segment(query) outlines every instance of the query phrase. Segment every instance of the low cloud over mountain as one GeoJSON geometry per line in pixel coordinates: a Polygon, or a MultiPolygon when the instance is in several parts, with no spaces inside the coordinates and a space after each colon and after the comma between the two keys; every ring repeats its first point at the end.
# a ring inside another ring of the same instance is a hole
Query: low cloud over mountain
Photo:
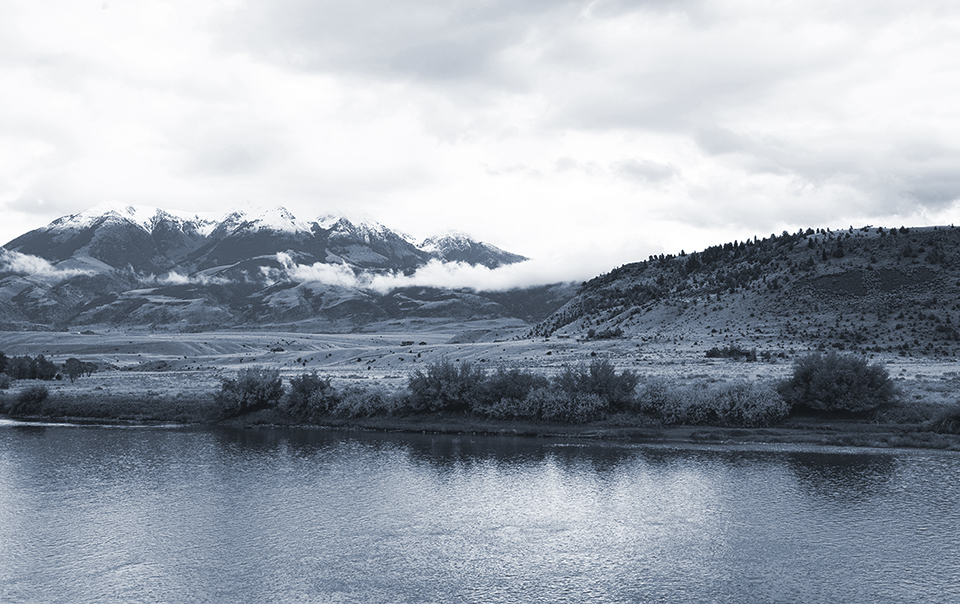
{"type": "Polygon", "coordinates": [[[524,257],[459,234],[431,238],[418,245],[409,238],[376,222],[354,222],[337,215],[302,221],[281,207],[259,212],[235,211],[217,220],[175,214],[154,208],[98,206],[22,235],[0,248],[0,318],[15,325],[49,325],[107,323],[142,324],[191,324],[212,320],[225,325],[329,318],[342,323],[358,323],[418,313],[437,314],[436,292],[430,293],[429,312],[406,292],[409,303],[383,302],[399,289],[442,290],[450,294],[442,310],[454,318],[512,315],[501,303],[467,298],[460,289],[499,292],[536,285],[545,287],[543,267],[524,257]]]}
{"type": "Polygon", "coordinates": [[[21,253],[0,248],[0,273],[13,273],[17,275],[48,279],[54,281],[58,281],[79,275],[92,274],[92,270],[80,268],[57,267],[44,258],[28,254],[21,253]]]}

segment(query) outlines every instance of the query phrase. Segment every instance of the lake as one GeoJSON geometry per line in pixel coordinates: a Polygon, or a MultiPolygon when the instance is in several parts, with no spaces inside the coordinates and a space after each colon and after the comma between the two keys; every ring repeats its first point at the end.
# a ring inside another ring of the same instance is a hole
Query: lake
{"type": "Polygon", "coordinates": [[[960,454],[935,451],[832,449],[774,446],[663,446],[570,442],[534,438],[387,434],[318,430],[226,430],[201,428],[40,425],[0,420],[0,602],[791,602],[960,602],[960,454]]]}

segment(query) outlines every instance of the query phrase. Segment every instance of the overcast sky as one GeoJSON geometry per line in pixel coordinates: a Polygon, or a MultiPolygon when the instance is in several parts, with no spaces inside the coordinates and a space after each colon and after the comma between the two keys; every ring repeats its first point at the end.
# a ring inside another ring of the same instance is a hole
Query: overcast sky
{"type": "Polygon", "coordinates": [[[960,9],[958,3],[917,0],[822,1],[328,0],[1,0],[0,5],[0,241],[103,202],[150,205],[190,212],[223,213],[236,204],[283,205],[304,220],[331,212],[370,218],[419,238],[456,229],[554,267],[551,275],[580,280],[652,254],[691,251],[722,242],[806,227],[949,224],[960,219],[960,9]]]}

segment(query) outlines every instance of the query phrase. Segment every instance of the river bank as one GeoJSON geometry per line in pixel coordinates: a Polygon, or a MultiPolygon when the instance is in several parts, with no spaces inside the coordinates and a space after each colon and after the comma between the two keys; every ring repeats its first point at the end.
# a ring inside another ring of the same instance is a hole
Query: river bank
{"type": "MultiPolygon", "coordinates": [[[[432,414],[423,416],[355,418],[331,418],[318,427],[326,428],[388,432],[494,435],[512,435],[539,438],[560,438],[578,440],[603,440],[655,444],[707,443],[712,444],[802,444],[832,446],[888,448],[921,448],[960,451],[960,435],[939,433],[925,429],[922,424],[884,424],[863,420],[820,420],[813,418],[791,418],[779,425],[761,428],[731,428],[714,426],[630,425],[630,418],[617,417],[579,425],[497,420],[461,414],[432,414]]],[[[253,430],[259,427],[298,425],[288,423],[274,412],[268,411],[216,423],[253,430]]]]}
{"type": "MultiPolygon", "coordinates": [[[[24,389],[41,385],[49,390],[37,419],[82,422],[175,423],[205,425],[222,424],[245,428],[275,425],[301,425],[275,410],[262,411],[225,421],[213,397],[224,380],[250,364],[279,370],[286,384],[295,376],[314,370],[329,378],[337,389],[379,390],[388,393],[405,389],[411,368],[445,358],[468,359],[491,372],[501,362],[549,376],[584,358],[610,359],[619,369],[636,372],[642,380],[659,379],[676,388],[710,388],[738,382],[773,383],[786,377],[791,367],[789,360],[772,357],[768,363],[705,358],[671,346],[646,346],[641,356],[626,347],[605,342],[556,345],[543,352],[544,344],[522,341],[481,345],[439,343],[448,334],[430,334],[423,345],[400,347],[377,336],[357,335],[299,337],[260,334],[258,339],[232,334],[204,334],[182,339],[124,335],[132,340],[122,342],[119,337],[57,335],[44,342],[34,338],[16,342],[18,352],[29,341],[34,345],[25,352],[49,354],[57,359],[73,354],[98,361],[104,369],[73,382],[21,380],[0,394],[0,400],[14,401],[24,389]],[[198,346],[200,355],[187,353],[198,346]]],[[[412,432],[502,434],[579,439],[614,439],[636,442],[785,443],[881,447],[915,447],[960,450],[960,436],[941,433],[930,421],[958,402],[960,375],[953,359],[926,359],[897,355],[877,355],[873,362],[884,363],[900,393],[897,406],[862,420],[822,420],[792,417],[774,426],[759,428],[663,425],[650,418],[622,414],[587,423],[569,424],[538,421],[493,419],[474,414],[378,414],[371,416],[329,416],[318,423],[336,429],[412,432]]]]}
{"type": "Polygon", "coordinates": [[[922,422],[893,423],[859,419],[833,420],[792,417],[778,425],[759,428],[737,428],[703,425],[663,425],[645,418],[623,414],[582,424],[556,423],[525,420],[501,420],[451,412],[410,415],[359,417],[327,417],[314,424],[297,422],[276,409],[267,409],[225,419],[219,416],[211,392],[186,396],[182,392],[170,397],[155,392],[148,397],[132,397],[110,393],[100,393],[96,396],[64,396],[62,392],[45,400],[43,414],[12,418],[29,423],[45,423],[52,422],[81,424],[140,425],[175,424],[255,430],[282,427],[308,430],[319,429],[396,433],[463,434],[567,439],[573,441],[613,441],[654,444],[796,444],[830,446],[888,448],[918,448],[960,451],[960,434],[937,433],[922,422]]]}

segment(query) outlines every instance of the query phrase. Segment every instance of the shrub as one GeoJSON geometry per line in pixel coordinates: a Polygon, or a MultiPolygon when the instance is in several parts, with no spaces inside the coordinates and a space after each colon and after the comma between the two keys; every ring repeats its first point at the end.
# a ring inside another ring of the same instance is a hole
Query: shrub
{"type": "Polygon", "coordinates": [[[21,416],[36,415],[40,414],[42,403],[47,399],[49,392],[45,386],[39,385],[34,385],[23,389],[17,396],[15,401],[8,409],[9,414],[15,416],[21,416]]]}
{"type": "Polygon", "coordinates": [[[636,389],[635,399],[632,406],[629,410],[638,413],[660,418],[664,418],[674,412],[672,410],[680,408],[683,397],[676,387],[663,378],[659,377],[648,377],[640,381],[636,389]]]}
{"type": "Polygon", "coordinates": [[[592,394],[604,399],[609,406],[617,410],[626,408],[631,404],[639,378],[634,372],[626,370],[618,374],[612,363],[605,359],[595,359],[586,366],[582,364],[575,367],[565,366],[560,374],[555,377],[554,384],[569,395],[579,395],[592,394]]]}
{"type": "Polygon", "coordinates": [[[285,393],[280,401],[280,409],[292,417],[303,420],[312,420],[322,415],[329,413],[338,400],[337,392],[331,385],[330,379],[321,377],[315,371],[291,378],[289,390],[285,393]]]}
{"type": "Polygon", "coordinates": [[[539,417],[539,407],[534,404],[532,392],[540,389],[536,389],[522,399],[505,397],[498,400],[489,402],[477,411],[493,419],[535,419],[539,417]]]}
{"type": "Polygon", "coordinates": [[[638,388],[636,409],[641,413],[660,419],[664,424],[711,425],[730,427],[759,427],[777,424],[789,415],[789,405],[771,384],[740,382],[713,385],[704,383],[692,385],[680,385],[661,378],[653,378],[642,383],[638,388]]]}
{"type": "Polygon", "coordinates": [[[713,347],[705,352],[705,358],[730,358],[738,360],[743,359],[749,362],[755,362],[757,359],[756,349],[748,350],[742,349],[738,346],[727,346],[723,348],[713,347]]]}
{"type": "Polygon", "coordinates": [[[810,354],[795,361],[792,377],[781,383],[778,389],[786,401],[798,411],[839,415],[859,414],[893,402],[896,397],[896,389],[885,368],[875,364],[871,365],[862,357],[832,352],[825,356],[818,353],[810,354]]]}
{"type": "Polygon", "coordinates": [[[717,388],[711,399],[720,425],[735,427],[759,427],[772,425],[781,422],[789,415],[790,407],[773,385],[760,383],[738,382],[717,388]]]}
{"type": "Polygon", "coordinates": [[[12,384],[12,379],[8,374],[4,373],[0,373],[0,390],[7,390],[12,384]]]}
{"type": "Polygon", "coordinates": [[[619,326],[611,329],[606,329],[598,331],[592,328],[589,329],[587,333],[586,339],[591,340],[616,339],[623,336],[623,330],[619,326]]]}
{"type": "Polygon", "coordinates": [[[283,395],[282,381],[279,374],[279,370],[271,370],[258,367],[252,367],[239,370],[236,379],[228,378],[222,378],[220,389],[215,396],[215,400],[226,417],[276,406],[283,395]]]}
{"type": "Polygon", "coordinates": [[[523,400],[532,390],[549,386],[549,381],[545,376],[517,368],[508,369],[501,367],[493,373],[486,377],[482,394],[483,402],[487,405],[497,404],[504,399],[523,400]]]}
{"type": "Polygon", "coordinates": [[[939,433],[960,434],[960,403],[956,403],[943,409],[934,417],[923,424],[924,429],[939,433]]]}
{"type": "Polygon", "coordinates": [[[410,403],[416,409],[434,411],[444,410],[455,411],[467,411],[479,406],[484,398],[483,388],[486,377],[484,370],[467,362],[453,363],[446,359],[429,364],[425,372],[418,369],[412,373],[408,379],[407,388],[410,394],[410,403]]]}
{"type": "Polygon", "coordinates": [[[405,411],[406,402],[404,393],[391,392],[383,388],[365,388],[357,386],[350,386],[344,390],[333,410],[333,414],[349,417],[371,417],[381,415],[395,415],[405,411]]]}
{"type": "Polygon", "coordinates": [[[515,420],[519,419],[569,423],[583,423],[603,418],[609,410],[608,402],[598,395],[591,393],[569,393],[555,386],[540,386],[530,390],[522,399],[508,397],[504,397],[496,401],[490,401],[477,411],[494,419],[515,420]]]}
{"type": "Polygon", "coordinates": [[[583,423],[599,419],[605,416],[610,407],[607,399],[595,393],[589,392],[578,392],[570,393],[553,389],[539,389],[532,392],[531,403],[539,407],[539,418],[548,421],[575,423],[583,423]]]}

